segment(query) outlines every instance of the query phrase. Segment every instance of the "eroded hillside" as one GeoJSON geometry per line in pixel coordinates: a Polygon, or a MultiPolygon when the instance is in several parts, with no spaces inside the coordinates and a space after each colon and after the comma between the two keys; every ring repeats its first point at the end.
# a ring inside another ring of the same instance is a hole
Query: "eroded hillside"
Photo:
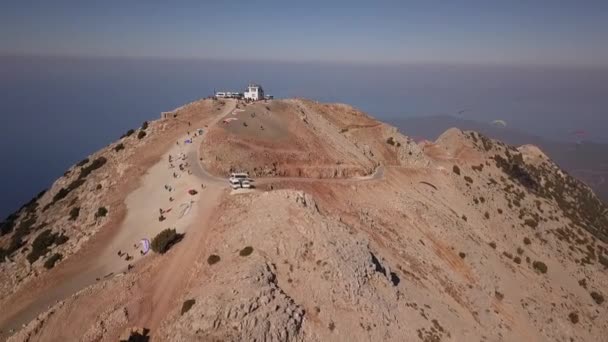
{"type": "MultiPolygon", "coordinates": [[[[220,176],[232,170],[244,170],[261,177],[256,191],[230,193],[225,185],[219,185],[210,215],[198,217],[183,239],[166,254],[147,257],[119,277],[108,277],[55,305],[14,336],[14,340],[114,340],[144,333],[159,341],[203,340],[208,341],[370,341],[469,341],[600,341],[608,330],[604,297],[608,283],[607,208],[586,186],[562,171],[535,146],[511,147],[476,133],[450,129],[435,142],[420,146],[392,128],[349,106],[300,100],[282,100],[239,105],[208,128],[199,148],[201,164],[220,176]],[[377,177],[356,177],[371,174],[381,165],[384,171],[377,177]],[[180,284],[168,291],[174,281],[180,284]]],[[[155,128],[173,122],[169,119],[149,124],[155,128]]],[[[165,135],[161,129],[151,136],[165,135]]]]}

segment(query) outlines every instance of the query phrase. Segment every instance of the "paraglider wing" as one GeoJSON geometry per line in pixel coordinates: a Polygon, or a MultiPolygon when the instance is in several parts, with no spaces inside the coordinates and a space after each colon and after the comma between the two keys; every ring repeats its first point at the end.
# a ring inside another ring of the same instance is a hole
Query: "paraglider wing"
{"type": "Polygon", "coordinates": [[[147,239],[142,239],[140,242],[142,246],[142,252],[145,256],[149,250],[150,248],[150,241],[147,239]]]}
{"type": "Polygon", "coordinates": [[[497,126],[506,127],[507,125],[507,123],[503,120],[494,120],[492,123],[492,124],[497,126]]]}

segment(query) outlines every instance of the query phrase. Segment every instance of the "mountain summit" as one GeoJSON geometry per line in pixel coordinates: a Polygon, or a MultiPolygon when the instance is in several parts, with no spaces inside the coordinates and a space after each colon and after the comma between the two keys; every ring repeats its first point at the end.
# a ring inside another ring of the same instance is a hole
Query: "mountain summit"
{"type": "Polygon", "coordinates": [[[608,209],[587,186],[570,176],[534,145],[514,147],[473,132],[450,128],[435,141],[417,143],[396,129],[346,104],[325,104],[303,99],[270,100],[250,103],[229,99],[192,102],[124,134],[119,140],[73,166],[45,192],[40,193],[2,223],[0,242],[0,325],[2,337],[14,341],[41,341],[64,340],[104,341],[151,337],[159,341],[470,341],[600,341],[608,330],[607,309],[604,297],[608,283],[608,209]],[[231,189],[227,179],[231,172],[248,172],[254,189],[231,189]]]}

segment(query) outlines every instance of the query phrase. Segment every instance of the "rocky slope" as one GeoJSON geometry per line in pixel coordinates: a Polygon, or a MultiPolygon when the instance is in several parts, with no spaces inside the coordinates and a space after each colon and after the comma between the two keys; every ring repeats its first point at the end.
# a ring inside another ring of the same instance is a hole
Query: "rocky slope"
{"type": "MultiPolygon", "coordinates": [[[[535,146],[512,147],[473,132],[450,129],[434,142],[419,146],[392,128],[347,105],[321,104],[303,99],[243,105],[230,116],[239,119],[211,126],[201,146],[201,162],[218,175],[237,169],[267,177],[257,191],[230,195],[226,189],[209,220],[200,223],[197,229],[205,229],[194,263],[181,265],[188,273],[186,284],[157,328],[141,325],[146,310],[154,310],[145,290],[157,274],[165,272],[186,242],[180,242],[167,254],[150,257],[124,276],[105,279],[58,303],[11,338],[15,340],[112,340],[150,334],[153,340],[250,341],[404,340],[437,341],[601,341],[607,330],[605,294],[608,283],[608,209],[589,188],[564,172],[535,146]],[[386,168],[380,180],[351,178],[371,173],[378,164],[386,168]],[[60,328],[71,321],[69,329],[60,328]],[[314,177],[314,181],[297,177],[314,177]]],[[[166,136],[161,128],[172,120],[151,123],[155,136],[166,136]]],[[[86,212],[91,226],[97,203],[105,203],[101,195],[86,212]]],[[[210,101],[203,111],[212,113],[223,104],[210,101]]],[[[55,192],[43,196],[38,206],[46,206],[55,192]]],[[[103,167],[90,176],[109,177],[103,167]]],[[[15,224],[19,226],[27,213],[26,207],[15,224]]],[[[78,233],[66,228],[70,242],[78,233]]],[[[99,153],[113,154],[110,148],[99,153]]]]}

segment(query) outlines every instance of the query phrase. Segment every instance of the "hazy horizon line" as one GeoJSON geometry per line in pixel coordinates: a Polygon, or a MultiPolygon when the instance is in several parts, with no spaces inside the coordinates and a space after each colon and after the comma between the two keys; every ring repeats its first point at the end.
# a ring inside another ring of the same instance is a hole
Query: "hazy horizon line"
{"type": "Polygon", "coordinates": [[[395,67],[418,66],[475,67],[520,68],[524,69],[531,68],[561,69],[576,70],[604,70],[608,71],[608,65],[584,65],[580,64],[536,63],[512,63],[493,61],[482,62],[442,61],[405,61],[401,62],[395,61],[375,61],[353,60],[320,60],[308,59],[294,60],[263,58],[249,58],[245,57],[239,58],[230,57],[230,58],[188,56],[144,56],[122,55],[99,55],[77,54],[49,54],[27,53],[4,52],[0,51],[0,58],[29,58],[52,59],[109,60],[140,60],[163,61],[183,61],[227,63],[242,62],[246,61],[250,63],[271,63],[305,65],[327,65],[360,66],[395,67]]]}

